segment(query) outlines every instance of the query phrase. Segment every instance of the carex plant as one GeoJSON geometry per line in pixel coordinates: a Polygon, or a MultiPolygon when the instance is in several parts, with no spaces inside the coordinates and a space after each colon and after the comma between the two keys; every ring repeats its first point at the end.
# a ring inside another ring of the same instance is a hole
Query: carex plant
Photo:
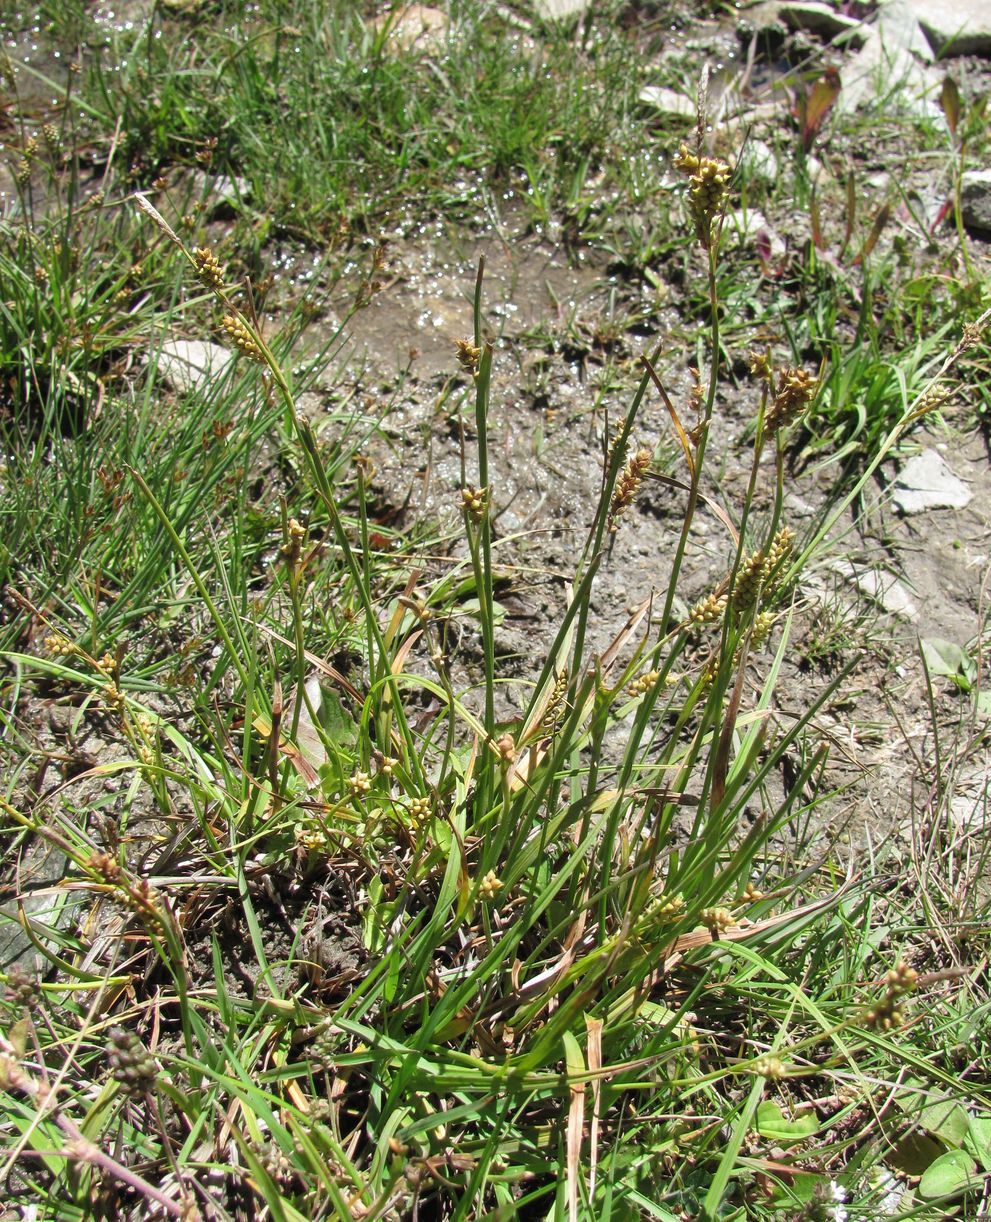
{"type": "MultiPolygon", "coordinates": [[[[656,1190],[657,1165],[616,1141],[645,1091],[653,1113],[677,1112],[696,1091],[720,1117],[702,1125],[677,1191],[706,1184],[706,1208],[718,1206],[747,1122],[728,1111],[720,1083],[744,1072],[760,1084],[768,1077],[713,1036],[720,1067],[703,1074],[692,1022],[706,977],[733,991],[733,959],[706,953],[745,940],[794,935],[809,915],[775,870],[769,846],[785,821],[816,803],[824,753],[811,752],[785,799],[774,803],[766,784],[810,717],[776,726],[771,695],[787,641],[791,531],[782,518],[784,435],[816,397],[817,377],[757,351],[749,357],[758,399],[752,471],[744,504],[718,514],[727,537],[725,578],[680,619],[680,588],[694,518],[713,504],[704,479],[719,378],[717,263],[731,167],[704,154],[701,127],[695,149],[683,144],[674,162],[687,178],[687,203],[711,296],[710,366],[679,413],[649,359],[627,413],[604,440],[601,489],[554,640],[522,714],[509,724],[497,722],[493,510],[500,492],[487,441],[494,350],[485,338],[483,267],[476,282],[473,334],[456,353],[473,399],[475,454],[465,454],[458,505],[476,599],[482,673],[468,683],[447,646],[444,600],[415,572],[399,594],[383,594],[371,564],[364,500],[353,517],[343,513],[311,424],[299,413],[289,377],[231,291],[213,251],[187,248],[144,196],[137,201],[219,302],[221,331],[282,399],[285,426],[307,470],[310,504],[286,506],[281,554],[288,573],[292,623],[285,627],[293,696],[284,702],[281,682],[266,687],[244,650],[249,641],[189,565],[236,678],[234,698],[246,700],[241,755],[246,781],[229,842],[260,852],[288,843],[312,879],[339,861],[358,871],[367,962],[342,999],[327,1007],[305,993],[279,1012],[301,1123],[337,1080],[329,1121],[338,1163],[335,1189],[357,1205],[443,1196],[453,1216],[469,1216],[486,1201],[516,1207],[566,1191],[570,1202],[656,1190]],[[635,497],[651,473],[652,450],[637,442],[639,413],[655,391],[663,402],[683,452],[683,521],[656,596],[618,626],[607,650],[592,650],[591,595],[618,532],[636,530],[635,497]],[[324,521],[333,559],[309,580],[351,592],[350,623],[363,660],[360,680],[321,670],[344,699],[353,734],[326,729],[307,691],[306,527],[324,521]],[[325,760],[308,790],[298,761],[301,723],[322,734],[325,760]],[[775,492],[759,514],[754,510],[762,456],[772,448],[775,492]],[[581,1149],[593,1102],[599,1144],[576,1162],[564,1148],[581,1149]],[[426,694],[439,710],[432,719],[413,718],[426,694]],[[694,955],[701,970],[678,976],[694,955]],[[443,1159],[442,1179],[424,1169],[443,1159]],[[769,890],[784,908],[773,916],[769,890]],[[566,1186],[553,1169],[567,1164],[566,1186]],[[737,1135],[726,1151],[725,1125],[737,1135]]],[[[183,542],[136,469],[132,476],[185,561],[183,542]]],[[[771,1020],[751,1046],[777,1049],[784,1028],[771,1020]]],[[[778,1020],[796,1004],[784,988],[768,1012],[778,1020]]],[[[653,1124],[649,1141],[668,1147],[676,1136],[653,1124]]]]}
{"type": "MultiPolygon", "coordinates": [[[[495,595],[499,477],[488,445],[494,352],[485,330],[483,267],[475,283],[473,329],[455,354],[468,389],[459,512],[462,548],[456,567],[475,590],[480,666],[466,671],[447,631],[452,583],[392,557],[385,572],[371,540],[367,462],[358,462],[347,512],[327,449],[299,407],[292,379],[209,246],[190,248],[145,196],[135,197],[194,283],[216,302],[219,331],[264,384],[259,399],[301,475],[283,495],[270,581],[286,598],[249,602],[219,553],[191,553],[191,531],[134,458],[124,473],[216,640],[206,684],[217,714],[185,727],[157,716],[122,682],[120,658],[49,633],[59,681],[95,685],[134,748],[133,778],[183,824],[154,878],[126,855],[99,850],[61,825],[51,831],[76,870],[76,886],[114,899],[120,933],[153,953],[144,976],[118,960],[103,981],[77,946],[60,948],[61,991],[93,990],[72,1050],[103,1040],[107,1085],[88,1109],[84,1144],[66,1107],[38,1100],[86,1100],[38,1054],[32,981],[14,981],[24,1023],[4,1045],[0,1084],[16,1098],[17,1151],[59,1149],[37,1191],[63,1191],[81,1217],[96,1175],[175,1215],[190,1216],[211,1177],[280,1217],[404,1217],[421,1208],[449,1216],[633,1216],[646,1204],[657,1217],[718,1216],[725,1200],[748,1193],[756,1116],[765,1094],[839,1068],[856,1078],[856,1049],[884,1046],[905,1020],[915,973],[898,963],[881,997],[859,999],[834,966],[870,908],[816,862],[795,878],[775,846],[785,824],[805,821],[825,798],[825,750],[804,740],[819,699],[789,721],[775,715],[774,684],[787,654],[794,583],[821,535],[799,542],[783,514],[787,430],[815,403],[818,375],[758,349],[748,355],[755,415],[751,472],[741,504],[719,505],[708,477],[721,365],[718,257],[732,168],[706,154],[702,118],[693,143],[677,150],[693,235],[709,299],[708,363],[679,409],[649,358],[625,415],[603,438],[601,483],[552,639],[519,716],[500,721],[495,595]],[[604,634],[593,618],[595,583],[637,524],[637,494],[656,474],[640,421],[648,404],[661,405],[682,453],[680,474],[662,477],[681,514],[653,596],[604,634]],[[700,599],[684,598],[695,525],[704,513],[725,533],[725,572],[700,599]],[[343,972],[321,958],[316,899],[352,908],[358,948],[343,972]],[[254,991],[234,995],[221,947],[221,916],[242,931],[254,991]],[[188,932],[216,892],[211,971],[194,980],[188,932]],[[356,663],[347,671],[313,646],[319,607],[356,663]],[[288,951],[273,956],[262,913],[299,925],[288,951]],[[143,1177],[119,1152],[132,1146],[163,1175],[143,1177]],[[786,754],[800,761],[783,793],[773,784],[786,754]]],[[[834,1153],[857,1140],[849,1128],[832,1138],[834,1153]]],[[[918,399],[902,426],[928,408],[918,399]]]]}

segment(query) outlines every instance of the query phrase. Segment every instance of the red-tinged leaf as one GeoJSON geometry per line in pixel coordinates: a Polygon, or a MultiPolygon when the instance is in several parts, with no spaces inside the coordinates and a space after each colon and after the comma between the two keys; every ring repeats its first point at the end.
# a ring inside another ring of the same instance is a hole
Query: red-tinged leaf
{"type": "Polygon", "coordinates": [[[839,72],[830,66],[813,86],[805,101],[802,111],[802,135],[804,151],[808,153],[826,117],[837,99],[841,88],[839,72]]]}
{"type": "Polygon", "coordinates": [[[859,265],[873,250],[891,215],[891,208],[887,205],[883,205],[876,215],[870,231],[860,253],[853,261],[854,266],[859,265]]]}
{"type": "Polygon", "coordinates": [[[810,220],[812,239],[817,250],[821,251],[825,249],[825,243],[822,232],[820,211],[817,198],[814,193],[810,200],[810,220]]]}
{"type": "Polygon", "coordinates": [[[934,233],[942,226],[953,209],[954,203],[952,197],[946,200],[941,206],[931,226],[930,232],[934,233]]]}
{"type": "Polygon", "coordinates": [[[856,187],[854,174],[850,173],[847,178],[846,189],[846,215],[844,236],[841,247],[841,254],[845,252],[853,233],[856,215],[856,187]]]}
{"type": "Polygon", "coordinates": [[[770,236],[766,231],[762,229],[757,234],[755,240],[755,244],[758,256],[762,264],[766,265],[769,263],[772,252],[772,248],[770,236]]]}
{"type": "Polygon", "coordinates": [[[883,205],[876,215],[869,234],[864,244],[862,255],[864,257],[868,256],[874,248],[890,217],[891,211],[889,205],[883,205]]]}
{"type": "Polygon", "coordinates": [[[943,82],[940,94],[940,104],[942,108],[952,135],[956,137],[961,111],[961,106],[959,90],[953,78],[946,76],[943,82]]]}

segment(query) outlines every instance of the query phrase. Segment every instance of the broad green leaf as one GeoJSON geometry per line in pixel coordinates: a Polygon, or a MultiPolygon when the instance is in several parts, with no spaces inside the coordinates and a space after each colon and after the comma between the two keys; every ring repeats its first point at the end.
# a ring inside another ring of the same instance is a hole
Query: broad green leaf
{"type": "Polygon", "coordinates": [[[779,1169],[773,1161],[763,1167],[769,1177],[773,1177],[776,1171],[782,1175],[782,1182],[778,1183],[772,1178],[770,1188],[772,1201],[779,1205],[807,1204],[816,1198],[817,1190],[823,1190],[828,1183],[828,1178],[820,1174],[801,1171],[797,1169],[784,1171],[783,1167],[779,1169]]]}
{"type": "Polygon", "coordinates": [[[969,1130],[970,1119],[965,1109],[954,1100],[944,1100],[926,1106],[918,1115],[918,1122],[930,1134],[947,1145],[959,1148],[964,1142],[969,1130]]]}
{"type": "Polygon", "coordinates": [[[969,1154],[961,1150],[955,1150],[946,1153],[935,1160],[921,1177],[918,1187],[919,1195],[925,1199],[930,1200],[951,1196],[970,1188],[980,1186],[983,1180],[974,1176],[975,1164],[969,1154]]]}
{"type": "Polygon", "coordinates": [[[976,676],[976,667],[974,662],[964,650],[953,642],[939,638],[923,639],[921,645],[924,660],[930,674],[949,677],[965,690],[969,689],[976,676]]]}
{"type": "MultiPolygon", "coordinates": [[[[459,610],[475,618],[480,617],[481,609],[481,601],[476,597],[464,600],[459,610]]],[[[493,623],[498,626],[505,620],[506,612],[505,606],[496,600],[491,600],[490,609],[493,623]]]]}
{"type": "Polygon", "coordinates": [[[794,1120],[786,1119],[778,1105],[771,1101],[764,1101],[757,1108],[755,1127],[760,1135],[771,1140],[782,1142],[802,1140],[813,1135],[818,1131],[819,1125],[814,1115],[808,1112],[802,1114],[794,1120]]]}
{"type": "Polygon", "coordinates": [[[930,1136],[918,1129],[912,1129],[894,1143],[893,1147],[885,1157],[885,1162],[893,1169],[909,1176],[920,1176],[945,1152],[944,1147],[930,1136]]]}
{"type": "Polygon", "coordinates": [[[991,1172],[991,1116],[987,1115],[969,1117],[968,1133],[964,1140],[964,1149],[973,1155],[978,1161],[985,1172],[991,1172]]]}

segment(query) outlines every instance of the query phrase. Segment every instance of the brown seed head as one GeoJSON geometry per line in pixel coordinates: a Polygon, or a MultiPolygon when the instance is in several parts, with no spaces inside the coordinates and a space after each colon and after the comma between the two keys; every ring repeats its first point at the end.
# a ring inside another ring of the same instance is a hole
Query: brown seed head
{"type": "Polygon", "coordinates": [[[613,492],[609,514],[609,530],[615,532],[618,528],[618,519],[633,502],[652,461],[653,452],[650,448],[642,447],[627,462],[613,492]]]}
{"type": "Polygon", "coordinates": [[[492,901],[505,886],[493,870],[489,870],[483,878],[479,887],[479,894],[482,899],[486,901],[492,901]]]}
{"type": "Polygon", "coordinates": [[[461,490],[461,503],[462,509],[473,523],[479,524],[484,517],[488,506],[488,489],[480,488],[469,485],[461,490]]]}
{"type": "Polygon", "coordinates": [[[742,559],[733,587],[732,596],[734,606],[738,609],[746,609],[755,603],[766,569],[766,557],[763,549],[757,549],[742,559]]]}
{"type": "Polygon", "coordinates": [[[104,852],[94,852],[87,861],[89,871],[105,884],[116,886],[123,880],[123,872],[122,868],[115,858],[104,852]]]}
{"type": "Polygon", "coordinates": [[[777,383],[773,398],[767,408],[765,418],[765,429],[768,435],[772,436],[795,421],[804,411],[815,397],[818,387],[815,377],[804,369],[789,366],[778,369],[777,383]]]}
{"type": "Polygon", "coordinates": [[[495,747],[501,763],[505,766],[511,765],[516,760],[516,745],[511,735],[507,733],[500,737],[495,743],[495,747]]]}
{"type": "Polygon", "coordinates": [[[747,361],[749,373],[755,378],[769,383],[773,382],[773,372],[769,351],[760,352],[752,351],[748,354],[747,361]]]}
{"type": "Polygon", "coordinates": [[[675,167],[689,177],[688,194],[688,205],[695,227],[696,235],[701,245],[706,249],[710,248],[713,223],[724,209],[728,198],[728,186],[731,170],[727,163],[707,156],[699,156],[691,152],[686,144],[682,143],[674,160],[675,167]]]}
{"type": "Polygon", "coordinates": [[[244,322],[233,314],[226,314],[221,321],[221,327],[239,351],[252,360],[258,363],[265,363],[265,358],[263,352],[253,334],[244,322]]]}
{"type": "Polygon", "coordinates": [[[728,597],[724,594],[710,593],[707,597],[696,603],[689,613],[690,622],[697,626],[714,623],[720,620],[728,602],[728,597]]]}
{"type": "Polygon", "coordinates": [[[224,283],[223,269],[210,248],[200,247],[194,250],[193,255],[197,270],[197,276],[206,287],[214,291],[219,291],[223,289],[224,283]]]}
{"type": "Polygon", "coordinates": [[[457,359],[462,368],[471,373],[474,377],[477,373],[482,349],[469,340],[468,338],[456,340],[457,359]]]}

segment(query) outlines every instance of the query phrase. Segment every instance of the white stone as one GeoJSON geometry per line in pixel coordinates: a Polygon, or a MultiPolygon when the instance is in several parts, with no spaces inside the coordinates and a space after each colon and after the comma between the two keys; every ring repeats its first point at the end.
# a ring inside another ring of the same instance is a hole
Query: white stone
{"type": "Polygon", "coordinates": [[[736,238],[738,245],[749,245],[754,243],[761,234],[765,235],[770,245],[770,258],[778,258],[784,255],[787,249],[786,244],[761,211],[752,208],[737,210],[727,215],[724,224],[724,234],[736,238]]]}
{"type": "Polygon", "coordinates": [[[697,114],[697,104],[694,98],[687,95],[665,87],[655,86],[646,86],[640,91],[639,100],[664,114],[695,119],[697,114]]]}
{"type": "Polygon", "coordinates": [[[535,8],[539,17],[545,21],[560,20],[577,15],[583,14],[590,6],[591,0],[535,0],[535,8]]]}
{"type": "Polygon", "coordinates": [[[889,614],[910,619],[915,618],[919,612],[906,586],[889,572],[873,568],[862,569],[846,561],[839,561],[832,567],[852,582],[861,593],[879,605],[889,614]]]}
{"type": "Polygon", "coordinates": [[[986,833],[991,825],[991,767],[985,764],[967,772],[956,780],[954,787],[955,791],[949,802],[950,815],[957,827],[962,831],[986,833]]]}
{"type": "Polygon", "coordinates": [[[927,95],[937,84],[937,76],[926,67],[934,59],[931,47],[921,30],[908,0],[888,0],[880,7],[876,24],[869,28],[868,37],[862,49],[841,68],[842,89],[836,105],[839,112],[848,114],[897,86],[900,100],[906,109],[925,112],[931,108],[927,95]]]}
{"type": "Polygon", "coordinates": [[[964,55],[991,55],[991,2],[987,0],[909,0],[910,6],[934,53],[940,57],[964,55]]]}
{"type": "Polygon", "coordinates": [[[810,0],[804,3],[785,3],[778,8],[778,15],[791,30],[800,30],[827,39],[839,39],[859,47],[867,40],[868,32],[861,21],[848,17],[826,4],[810,0]]]}
{"type": "Polygon", "coordinates": [[[934,508],[963,508],[971,501],[973,494],[967,485],[954,474],[941,455],[935,449],[925,449],[907,462],[895,479],[892,498],[897,507],[907,514],[914,514],[934,508]]]}
{"type": "Polygon", "coordinates": [[[779,169],[778,160],[775,153],[767,143],[758,139],[752,139],[747,142],[742,151],[740,159],[740,167],[745,177],[772,183],[777,180],[779,169]]]}
{"type": "Polygon", "coordinates": [[[376,33],[386,29],[387,44],[392,48],[425,50],[436,50],[443,45],[448,30],[448,17],[438,9],[418,4],[410,4],[396,11],[391,11],[375,19],[371,24],[376,33]]]}
{"type": "Polygon", "coordinates": [[[156,354],[158,375],[166,381],[178,392],[203,391],[224,374],[233,359],[231,352],[221,346],[208,342],[180,340],[165,340],[156,354]]]}
{"type": "Polygon", "coordinates": [[[250,183],[245,178],[214,174],[199,170],[193,174],[193,192],[204,200],[211,218],[238,213],[249,199],[251,194],[250,183]]]}
{"type": "Polygon", "coordinates": [[[991,234],[991,169],[967,171],[962,175],[961,186],[961,214],[964,225],[969,229],[991,234]]]}

